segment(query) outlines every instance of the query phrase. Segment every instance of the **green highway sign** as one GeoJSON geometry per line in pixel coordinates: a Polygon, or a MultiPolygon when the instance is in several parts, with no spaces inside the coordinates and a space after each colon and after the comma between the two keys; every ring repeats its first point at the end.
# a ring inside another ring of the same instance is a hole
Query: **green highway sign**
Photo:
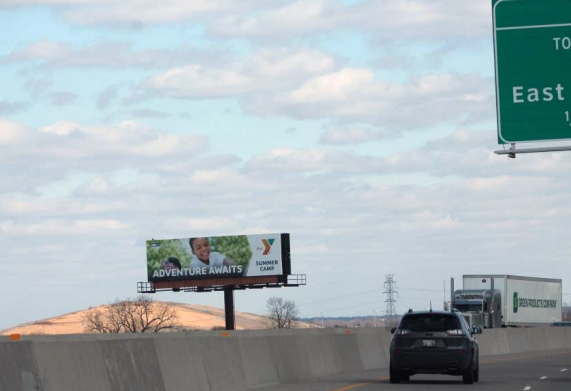
{"type": "Polygon", "coordinates": [[[498,140],[500,144],[523,142],[571,139],[571,0],[492,0],[494,29],[496,85],[498,128],[498,140]]]}

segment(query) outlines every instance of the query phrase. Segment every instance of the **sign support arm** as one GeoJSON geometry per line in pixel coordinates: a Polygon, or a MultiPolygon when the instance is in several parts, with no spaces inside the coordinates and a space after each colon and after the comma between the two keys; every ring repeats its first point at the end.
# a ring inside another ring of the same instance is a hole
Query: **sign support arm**
{"type": "Polygon", "coordinates": [[[516,154],[531,153],[555,152],[567,151],[571,151],[571,146],[551,147],[538,148],[518,149],[515,148],[515,143],[512,143],[510,149],[506,150],[498,150],[494,151],[495,154],[500,155],[507,155],[511,158],[515,158],[516,154]]]}

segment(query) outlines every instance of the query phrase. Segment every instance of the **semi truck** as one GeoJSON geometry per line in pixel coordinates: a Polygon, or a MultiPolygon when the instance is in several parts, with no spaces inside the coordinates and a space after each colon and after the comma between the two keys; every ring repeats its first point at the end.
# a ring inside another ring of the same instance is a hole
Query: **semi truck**
{"type": "Polygon", "coordinates": [[[488,274],[490,275],[463,275],[463,289],[457,290],[452,289],[451,305],[452,309],[461,312],[469,323],[473,326],[480,326],[485,328],[531,326],[549,325],[554,322],[562,321],[562,279],[556,279],[529,277],[510,275],[488,274]]]}

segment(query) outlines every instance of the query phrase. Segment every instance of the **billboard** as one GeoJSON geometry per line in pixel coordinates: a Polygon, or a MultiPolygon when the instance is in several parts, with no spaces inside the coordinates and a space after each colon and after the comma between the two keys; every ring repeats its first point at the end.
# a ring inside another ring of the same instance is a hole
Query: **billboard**
{"type": "Polygon", "coordinates": [[[290,274],[289,241],[289,234],[275,234],[199,237],[159,240],[150,240],[146,241],[148,281],[157,281],[207,279],[230,277],[251,277],[285,275],[290,274]]]}

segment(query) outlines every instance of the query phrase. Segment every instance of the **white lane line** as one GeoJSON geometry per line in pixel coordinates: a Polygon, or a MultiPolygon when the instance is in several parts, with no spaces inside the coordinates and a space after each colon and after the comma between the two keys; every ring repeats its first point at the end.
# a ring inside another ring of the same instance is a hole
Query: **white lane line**
{"type": "Polygon", "coordinates": [[[563,369],[561,369],[560,372],[564,372],[568,370],[565,368],[563,369]]]}
{"type": "Polygon", "coordinates": [[[524,389],[524,391],[527,391],[531,389],[531,386],[526,386],[524,389]]]}
{"type": "Polygon", "coordinates": [[[547,378],[547,376],[542,376],[544,377],[540,377],[540,380],[543,380],[547,378]]]}

